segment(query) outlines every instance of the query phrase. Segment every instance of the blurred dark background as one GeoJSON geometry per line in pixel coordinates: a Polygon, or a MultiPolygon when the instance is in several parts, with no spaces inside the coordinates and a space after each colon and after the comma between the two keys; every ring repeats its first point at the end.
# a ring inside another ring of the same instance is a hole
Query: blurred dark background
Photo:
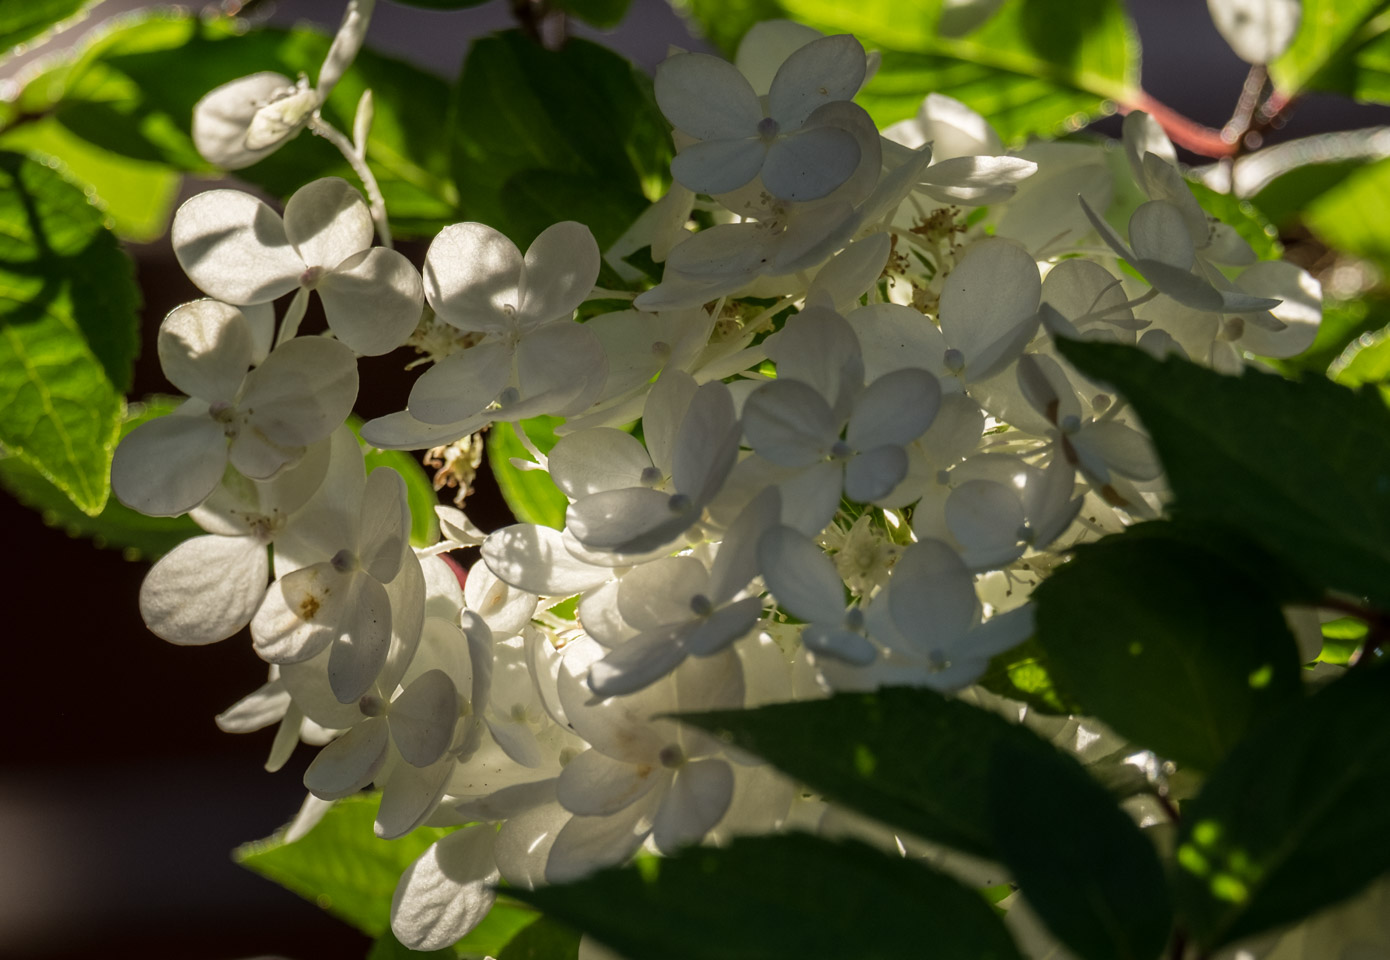
{"type": "MultiPolygon", "coordinates": [[[[213,716],[264,681],[265,671],[244,634],[211,647],[181,649],[147,633],[137,612],[138,587],[148,565],[45,526],[41,517],[0,492],[0,529],[15,548],[4,561],[8,662],[7,744],[0,758],[0,958],[144,957],[213,960],[268,955],[305,959],[365,957],[370,941],[312,905],[233,864],[228,852],[242,842],[268,835],[293,816],[304,796],[300,778],[313,751],[302,746],[287,768],[271,776],[262,769],[273,731],[233,737],[216,729],[213,716]]],[[[1144,85],[1152,95],[1197,121],[1219,127],[1229,117],[1247,70],[1211,27],[1204,0],[1131,0],[1144,48],[1144,85]]],[[[507,5],[498,0],[470,10],[440,14],[381,2],[375,14],[368,45],[452,77],[471,37],[509,25],[507,5]]],[[[144,293],[144,349],[136,371],[134,396],[167,390],[154,353],[154,332],[168,309],[200,295],[179,270],[166,241],[132,247],[144,293]]],[[[701,48],[662,0],[635,0],[627,23],[602,39],[650,70],[672,44],[701,48]]],[[[1359,106],[1329,97],[1310,97],[1271,140],[1387,122],[1387,109],[1359,106]]],[[[402,408],[413,374],[402,374],[400,355],[365,361],[359,413],[370,417],[402,408]]],[[[333,29],[342,13],[342,0],[258,3],[256,15],[283,24],[306,19],[333,29]]],[[[469,511],[485,530],[505,524],[507,516],[489,476],[482,475],[469,511]]],[[[143,3],[112,0],[93,10],[88,26],[143,3]]],[[[23,67],[20,59],[0,67],[0,80],[23,67]]],[[[1098,125],[1106,133],[1118,133],[1118,117],[1098,125]]],[[[424,246],[403,250],[419,264],[424,246]]],[[[208,186],[201,182],[185,184],[185,196],[208,186]]]]}

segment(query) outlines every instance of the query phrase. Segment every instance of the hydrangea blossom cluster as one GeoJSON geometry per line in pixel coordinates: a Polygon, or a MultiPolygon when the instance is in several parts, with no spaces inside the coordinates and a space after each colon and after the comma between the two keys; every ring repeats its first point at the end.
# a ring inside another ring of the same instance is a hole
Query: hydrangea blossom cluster
{"type": "MultiPolygon", "coordinates": [[[[373,238],[373,205],[342,179],[309,182],[278,213],[234,189],[201,193],[178,210],[172,234],[180,264],[208,298],[174,309],[159,330],[159,359],[187,402],[130,434],[116,454],[112,485],[120,500],[151,515],[190,514],[205,531],[159,560],[140,592],[149,629],[175,644],[215,643],[247,627],[269,680],[217,719],[233,733],[278,726],[267,769],[279,768],[300,741],[321,748],[304,777],[311,795],[293,830],[304,831],[330,802],[373,784],[381,793],[376,835],[397,838],[424,824],[461,825],[405,871],[393,902],[393,932],[413,949],[436,949],[460,939],[488,912],[498,881],[523,886],[566,881],[637,854],[785,828],[874,833],[753,759],[668,717],[898,684],[928,687],[991,705],[1042,730],[1090,761],[1119,755],[1125,744],[1093,724],[1034,716],[975,687],[991,659],[1031,634],[1030,592],[1070,547],[1162,510],[1166,485],[1141,423],[1109,388],[1079,375],[1054,349],[1061,336],[1121,342],[1231,370],[1257,356],[1291,356],[1310,344],[1322,315],[1317,281],[1290,263],[1260,261],[1235,231],[1202,211],[1157,123],[1139,112],[1125,119],[1123,153],[1087,144],[1036,145],[1008,153],[987,123],[958,102],[931,93],[915,118],[880,131],[852,99],[875,65],[856,40],[775,21],[750,31],[734,63],[678,52],[658,68],[655,91],[677,145],[672,187],[606,256],[618,274],[632,276],[619,254],[648,246],[665,275],[623,310],[575,319],[595,290],[604,255],[583,224],[556,223],[525,250],[483,223],[457,223],[437,235],[420,270],[373,238]],[[366,471],[362,443],[404,451],[451,443],[496,423],[543,415],[565,418],[558,444],[522,467],[545,470],[569,501],[563,530],[521,523],[483,534],[458,509],[439,507],[440,542],[412,547],[404,481],[389,466],[366,471]],[[431,361],[400,412],[348,429],[359,382],[355,360],[401,347],[421,326],[431,361]],[[310,290],[321,297],[328,333],[299,332],[310,290]],[[1147,199],[1132,212],[1111,209],[1124,177],[1147,199]],[[449,554],[472,547],[482,554],[466,572],[449,554]]],[[[209,94],[194,126],[211,158],[231,167],[261,157],[315,119],[325,91],[360,42],[366,12],[354,5],[316,88],[258,74],[209,94]]],[[[997,869],[908,845],[972,879],[999,881],[997,869]]]]}

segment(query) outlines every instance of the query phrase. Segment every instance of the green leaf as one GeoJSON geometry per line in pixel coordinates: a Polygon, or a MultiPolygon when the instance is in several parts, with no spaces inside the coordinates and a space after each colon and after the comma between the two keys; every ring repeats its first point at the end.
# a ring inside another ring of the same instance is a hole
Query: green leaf
{"type": "Polygon", "coordinates": [[[1333,373],[1332,365],[1351,350],[1376,343],[1378,338],[1370,336],[1390,325],[1390,300],[1368,297],[1350,301],[1324,303],[1323,318],[1314,341],[1302,354],[1288,359],[1270,361],[1274,367],[1287,376],[1294,377],[1306,374],[1324,375],[1333,373]]]}
{"type": "Polygon", "coordinates": [[[1051,5],[1023,0],[1008,0],[982,27],[964,36],[943,36],[936,29],[943,4],[940,0],[866,0],[849,4],[833,0],[780,0],[771,11],[766,4],[726,0],[688,0],[688,7],[708,30],[717,34],[730,30],[729,23],[738,22],[743,30],[767,16],[787,16],[829,33],[851,33],[882,52],[881,68],[857,99],[881,126],[913,115],[929,90],[957,98],[986,117],[1007,143],[1018,143],[1031,135],[1056,136],[1113,110],[1113,101],[1130,102],[1137,97],[1139,52],[1137,36],[1120,0],[1095,0],[1051,5]]]}
{"type": "Polygon", "coordinates": [[[1270,75],[1277,89],[1287,96],[1295,95],[1306,88],[1346,94],[1361,99],[1376,99],[1384,96],[1389,78],[1384,37],[1387,26],[1382,15],[1390,5],[1386,0],[1303,0],[1302,20],[1291,47],[1270,65],[1270,75]]]}
{"type": "Polygon", "coordinates": [[[1004,743],[1035,744],[1037,736],[993,713],[921,688],[886,688],[870,694],[841,693],[824,700],[768,705],[756,709],[680,715],[680,719],[722,737],[761,757],[826,798],[930,840],[989,859],[997,858],[988,810],[988,757],[1004,743]]]}
{"type": "Polygon", "coordinates": [[[1304,212],[1303,220],[1327,245],[1344,252],[1375,261],[1383,266],[1390,265],[1390,158],[1363,167],[1350,173],[1339,183],[1311,201],[1304,212]]]}
{"type": "Polygon", "coordinates": [[[61,29],[64,21],[77,17],[99,0],[10,0],[0,4],[0,61],[18,45],[34,39],[56,27],[61,29]]]}
{"type": "MultiPolygon", "coordinates": [[[[42,74],[20,96],[22,113],[49,111],[75,135],[105,149],[127,157],[196,172],[211,170],[192,145],[190,133],[194,103],[219,85],[256,71],[316,75],[328,48],[330,38],[308,29],[241,31],[234,19],[203,19],[194,14],[160,11],[122,18],[90,40],[71,65],[42,74]],[[179,83],[167,81],[175,73],[179,83]]],[[[359,97],[368,86],[373,90],[375,119],[366,153],[387,202],[394,230],[404,235],[430,235],[457,218],[457,193],[449,177],[447,132],[448,84],[406,63],[363,50],[324,105],[323,116],[340,129],[350,130],[359,97]]],[[[349,166],[328,142],[304,133],[258,164],[238,172],[238,176],[283,198],[312,178],[338,175],[357,182],[349,166]]]]}
{"type": "Polygon", "coordinates": [[[996,840],[1005,862],[1033,908],[1051,931],[1079,956],[1094,960],[1154,960],[1167,942],[1173,919],[1164,871],[1152,844],[1100,785],[1076,761],[1037,741],[1031,744],[1004,742],[996,746],[990,761],[988,801],[996,840]]]}
{"type": "Polygon", "coordinates": [[[572,37],[559,52],[547,50],[516,30],[477,39],[471,47],[455,93],[453,121],[453,171],[467,216],[499,229],[524,249],[541,230],[558,220],[575,219],[589,225],[602,249],[608,248],[667,186],[671,153],[669,127],[655,105],[650,80],[618,54],[588,41],[572,37]]]}
{"type": "Polygon", "coordinates": [[[94,201],[107,213],[109,226],[120,238],[136,242],[151,242],[162,236],[168,226],[181,176],[167,165],[134,160],[94,145],[70,132],[55,117],[44,117],[0,134],[0,149],[37,153],[61,159],[66,174],[72,179],[86,184],[95,192],[94,201]]]}
{"type": "Polygon", "coordinates": [[[1380,384],[1390,379],[1390,337],[1383,329],[1374,334],[1363,335],[1350,355],[1334,376],[1336,381],[1350,387],[1366,384],[1380,384]]]}
{"type": "Polygon", "coordinates": [[[1277,599],[1264,584],[1202,548],[1156,535],[1144,525],[1131,535],[1112,536],[1078,548],[1074,559],[1045,580],[1035,592],[1037,639],[1048,655],[1052,678],[1084,712],[1105,722],[1117,733],[1182,764],[1209,771],[1252,729],[1301,693],[1301,671],[1296,644],[1284,620],[1277,599]]]}
{"type": "MultiPolygon", "coordinates": [[[[0,484],[25,505],[40,512],[46,525],[64,530],[69,536],[89,537],[98,548],[123,549],[128,559],[156,559],[190,537],[201,534],[202,530],[189,517],[148,517],[126,507],[114,498],[109,498],[103,510],[96,516],[90,516],[78,509],[69,498],[45,479],[39,472],[17,457],[0,458],[0,484]]],[[[178,401],[159,399],[131,406],[121,427],[121,436],[148,420],[172,412],[178,401]]]]}
{"type": "Polygon", "coordinates": [[[1297,165],[1270,181],[1248,200],[1269,221],[1279,227],[1293,224],[1311,201],[1337,186],[1351,173],[1367,164],[1365,158],[1350,158],[1342,160],[1310,162],[1297,165]]]}
{"type": "Polygon", "coordinates": [[[1284,248],[1278,239],[1278,231],[1252,202],[1227,193],[1220,193],[1199,182],[1188,181],[1189,187],[1205,212],[1231,227],[1250,245],[1259,259],[1281,259],[1284,248]]]}
{"type": "Polygon", "coordinates": [[[425,952],[415,951],[401,944],[389,928],[374,943],[367,956],[367,960],[454,960],[456,954],[450,948],[425,952]]]}
{"type": "Polygon", "coordinates": [[[575,883],[515,892],[554,918],[590,934],[630,960],[727,960],[734,958],[804,960],[922,956],[926,941],[935,960],[1014,960],[1020,956],[1004,926],[983,897],[923,865],[852,842],[836,842],[796,833],[777,836],[739,838],[723,849],[690,848],[670,858],[655,858],[627,868],[604,870],[575,883]]]}
{"type": "Polygon", "coordinates": [[[1029,638],[1023,644],[997,655],[991,660],[989,668],[977,683],[993,693],[1026,703],[1032,709],[1048,714],[1071,714],[1080,712],[1076,706],[1067,702],[1056,686],[1052,677],[1047,654],[1034,638],[1029,638]]]}
{"type": "Polygon", "coordinates": [[[0,445],[32,466],[90,516],[100,515],[109,495],[109,468],[124,409],[122,395],[129,386],[138,345],[139,292],[132,275],[133,266],[82,189],[42,162],[16,154],[0,152],[0,410],[0,445]]]}
{"type": "Polygon", "coordinates": [[[1385,706],[1390,697],[1390,669],[1357,667],[1307,700],[1292,707],[1242,745],[1210,777],[1199,796],[1183,805],[1183,826],[1178,842],[1175,896],[1190,932],[1208,950],[1265,930],[1284,926],[1353,894],[1390,868],[1390,833],[1383,828],[1383,804],[1390,787],[1390,727],[1385,722],[1385,706]]]}
{"type": "Polygon", "coordinates": [[[500,895],[489,912],[477,927],[461,940],[454,944],[452,950],[456,956],[468,959],[490,957],[500,957],[505,948],[532,926],[542,921],[535,909],[505,895],[500,895]]]}
{"type": "Polygon", "coordinates": [[[1157,361],[1138,348],[1060,340],[1057,348],[1086,375],[1114,385],[1129,400],[1150,433],[1175,496],[1171,515],[1195,525],[1210,523],[1233,528],[1313,584],[1369,597],[1375,606],[1390,609],[1390,412],[1373,391],[1353,391],[1318,377],[1296,382],[1248,369],[1239,377],[1224,376],[1176,357],[1157,361]]]}
{"type": "Polygon", "coordinates": [[[786,9],[775,0],[671,0],[671,5],[690,22],[693,33],[704,36],[722,52],[726,58],[732,59],[743,36],[755,23],[765,20],[787,17],[786,9]]]}
{"type": "Polygon", "coordinates": [[[542,917],[519,932],[497,956],[497,960],[576,960],[579,948],[580,934],[572,928],[548,918],[542,917]]]}
{"type": "Polygon", "coordinates": [[[338,801],[306,835],[292,843],[284,843],[282,832],[266,839],[245,844],[232,851],[236,862],[296,893],[371,936],[381,938],[389,928],[391,900],[401,873],[432,844],[452,831],[448,828],[422,827],[397,840],[377,839],[372,828],[381,795],[360,794],[338,801]]]}
{"type": "MultiPolygon", "coordinates": [[[[563,529],[568,500],[551,479],[548,473],[540,470],[521,470],[510,464],[511,457],[531,462],[532,457],[522,444],[511,424],[499,421],[490,428],[486,442],[487,463],[509,508],[520,522],[537,524],[563,529]]],[[[541,417],[522,421],[522,425],[528,437],[542,453],[547,453],[558,440],[553,430],[562,420],[551,417],[541,417]]]]}
{"type": "Polygon", "coordinates": [[[554,7],[572,15],[594,26],[605,28],[614,27],[621,22],[631,4],[631,0],[555,0],[554,7]]]}

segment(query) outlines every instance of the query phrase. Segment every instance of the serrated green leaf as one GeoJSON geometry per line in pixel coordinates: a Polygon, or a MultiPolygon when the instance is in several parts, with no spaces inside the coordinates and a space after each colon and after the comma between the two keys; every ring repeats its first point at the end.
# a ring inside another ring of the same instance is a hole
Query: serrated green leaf
{"type": "Polygon", "coordinates": [[[592,935],[630,960],[725,960],[754,957],[769,960],[831,960],[922,956],[927,941],[934,960],[1015,960],[1020,956],[1001,920],[979,894],[926,867],[854,842],[835,842],[793,832],[779,836],[739,838],[723,849],[700,847],[628,868],[603,870],[579,882],[515,892],[550,916],[592,935]],[[719,891],[713,914],[710,899],[711,890],[719,891]]]}
{"type": "Polygon", "coordinates": [[[752,752],[829,799],[911,833],[984,858],[997,858],[987,804],[989,756],[1004,742],[1035,744],[1037,736],[997,715],[923,688],[886,688],[870,694],[841,693],[824,700],[769,705],[749,710],[680,715],[682,719],[752,752]]]}
{"type": "Polygon", "coordinates": [[[1346,94],[1362,99],[1375,99],[1386,92],[1390,74],[1387,70],[1387,48],[1384,41],[1387,26],[1382,15],[1390,6],[1385,0],[1302,0],[1303,10],[1300,26],[1289,49],[1269,66],[1270,75],[1277,89],[1289,97],[1309,88],[1346,94]]]}
{"type": "Polygon", "coordinates": [[[452,831],[447,828],[421,827],[404,837],[390,841],[377,838],[372,828],[381,795],[360,794],[338,801],[306,835],[292,843],[284,843],[282,833],[238,847],[232,854],[236,862],[296,893],[371,936],[380,938],[389,928],[391,900],[401,873],[432,844],[452,831]]]}
{"type": "Polygon", "coordinates": [[[1390,411],[1373,391],[1354,391],[1317,377],[1298,382],[1248,369],[1239,377],[1221,375],[1176,357],[1156,360],[1138,348],[1060,340],[1057,348],[1087,376],[1114,385],[1129,400],[1150,433],[1174,493],[1173,516],[1194,524],[1210,523],[1233,528],[1315,586],[1369,597],[1376,606],[1390,609],[1390,411]]]}
{"type": "Polygon", "coordinates": [[[988,801],[996,844],[1031,907],[1058,939],[1087,960],[1152,960],[1162,951],[1172,926],[1173,915],[1163,868],[1152,845],[1130,818],[1078,763],[1039,741],[1029,744],[1005,741],[995,747],[990,760],[988,801]]]}
{"type": "MultiPolygon", "coordinates": [[[[210,169],[193,147],[190,132],[194,103],[217,86],[253,72],[269,70],[293,77],[301,73],[316,75],[331,38],[309,29],[259,29],[243,32],[231,18],[203,19],[194,14],[165,10],[123,18],[96,32],[70,65],[44,73],[20,94],[21,113],[51,112],[73,134],[123,156],[200,173],[210,169]],[[176,71],[179,83],[167,81],[176,71]]],[[[375,119],[366,153],[387,202],[394,230],[403,235],[430,235],[457,218],[457,194],[448,172],[446,116],[449,92],[445,81],[405,63],[363,50],[330,96],[322,114],[339,129],[350,130],[359,97],[368,86],[373,90],[375,119]]],[[[309,179],[336,175],[357,182],[350,168],[330,143],[304,133],[258,164],[238,172],[238,176],[284,198],[309,179]]]]}
{"type": "Polygon", "coordinates": [[[1126,738],[1182,765],[1211,770],[1246,734],[1301,693],[1301,673],[1296,644],[1284,620],[1277,597],[1263,584],[1203,548],[1140,530],[1137,536],[1112,536],[1077,549],[1074,559],[1054,572],[1035,590],[1037,640],[1046,651],[1053,680],[1087,715],[1098,718],[1126,738]]]}
{"type": "Polygon", "coordinates": [[[578,953],[581,935],[574,929],[551,919],[543,917],[519,932],[497,956],[497,960],[576,960],[578,953]]]}
{"type": "MultiPolygon", "coordinates": [[[[489,430],[486,442],[486,453],[488,465],[509,508],[520,522],[538,524],[563,529],[568,500],[551,479],[548,473],[538,470],[520,470],[511,464],[512,457],[531,462],[531,456],[522,444],[511,424],[497,421],[489,430]]],[[[553,430],[562,421],[551,416],[523,420],[522,425],[528,437],[542,453],[547,453],[558,440],[553,430]]]]}
{"type": "Polygon", "coordinates": [[[1138,87],[1139,40],[1119,0],[1096,0],[1058,5],[1009,0],[979,28],[963,36],[943,36],[937,32],[942,0],[873,0],[849,4],[828,0],[781,0],[773,6],[736,0],[687,0],[686,5],[707,29],[717,35],[732,33],[731,23],[739,24],[738,36],[759,19],[785,15],[830,34],[851,33],[882,52],[881,68],[857,99],[881,126],[912,116],[928,91],[956,97],[986,117],[1007,143],[1018,143],[1030,135],[1053,136],[1080,126],[1113,109],[1113,101],[1134,101],[1138,87]]]}
{"type": "Polygon", "coordinates": [[[128,388],[138,347],[138,295],[131,262],[81,189],[44,163],[18,154],[0,153],[0,410],[0,445],[32,466],[90,516],[100,515],[109,495],[109,467],[124,410],[123,392],[128,388]]]}
{"type": "Polygon", "coordinates": [[[66,172],[73,180],[86,184],[94,193],[94,199],[110,218],[109,227],[122,239],[138,242],[150,242],[162,236],[168,226],[181,178],[179,174],[167,165],[131,159],[96,146],[72,133],[53,117],[44,117],[0,134],[0,149],[29,152],[60,158],[66,172]]]}
{"type": "Polygon", "coordinates": [[[541,230],[558,220],[575,219],[588,225],[605,250],[669,183],[670,129],[654,103],[650,80],[620,55],[588,41],[572,37],[559,52],[547,50],[516,30],[475,40],[456,88],[452,123],[454,175],[467,217],[498,228],[524,249],[541,230]]]}
{"type": "MultiPolygon", "coordinates": [[[[156,559],[190,537],[202,533],[201,529],[188,517],[148,517],[126,507],[114,498],[109,498],[103,510],[95,517],[85,514],[32,467],[15,457],[0,458],[0,484],[25,505],[40,512],[46,524],[63,530],[70,536],[89,537],[97,547],[124,550],[130,559],[156,559]]],[[[177,405],[176,401],[159,399],[131,406],[121,427],[121,437],[149,419],[167,414],[177,405]]]]}
{"type": "Polygon", "coordinates": [[[1307,700],[1295,705],[1243,744],[1210,776],[1198,797],[1184,803],[1173,890],[1189,931],[1208,950],[1299,919],[1351,895],[1390,868],[1390,833],[1382,829],[1380,811],[1390,785],[1390,726],[1384,722],[1384,707],[1390,696],[1390,669],[1357,667],[1307,700]]]}
{"type": "Polygon", "coordinates": [[[37,38],[56,27],[61,27],[64,22],[76,17],[100,0],[10,0],[0,4],[0,60],[5,59],[15,46],[37,38]]]}

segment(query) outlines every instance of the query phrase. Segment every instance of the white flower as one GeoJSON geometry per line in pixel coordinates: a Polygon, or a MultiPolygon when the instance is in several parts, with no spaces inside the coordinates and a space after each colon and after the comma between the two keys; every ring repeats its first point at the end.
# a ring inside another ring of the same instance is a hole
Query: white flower
{"type": "MultiPolygon", "coordinates": [[[[358,191],[341,178],[322,178],[302,187],[287,201],[283,220],[259,199],[236,190],[222,189],[199,193],[179,207],[170,230],[175,254],[190,279],[209,295],[237,305],[266,303],[293,291],[297,292],[285,323],[296,327],[311,291],[318,292],[330,328],[338,339],[361,355],[380,355],[401,345],[418,324],[424,302],[420,274],[401,253],[382,247],[372,247],[374,228],[371,213],[358,191]]],[[[282,341],[294,332],[281,331],[282,341]]]]}
{"type": "Polygon", "coordinates": [[[878,653],[865,637],[864,618],[858,604],[844,604],[844,586],[832,562],[816,544],[804,535],[787,526],[776,526],[766,532],[759,541],[758,558],[764,579],[779,605],[806,623],[801,635],[802,642],[810,652],[860,666],[870,663],[878,653]]]}
{"type": "Polygon", "coordinates": [[[248,372],[258,350],[251,325],[239,309],[213,300],[199,300],[174,309],[161,324],[157,345],[165,376],[192,398],[170,415],[151,420],[130,433],[118,447],[112,465],[112,488],[120,501],[148,515],[173,516],[189,511],[210,497],[229,465],[247,478],[268,479],[301,457],[307,447],[325,438],[346,419],[357,396],[358,380],[354,358],[344,345],[322,338],[305,338],[282,344],[248,372]]]}

